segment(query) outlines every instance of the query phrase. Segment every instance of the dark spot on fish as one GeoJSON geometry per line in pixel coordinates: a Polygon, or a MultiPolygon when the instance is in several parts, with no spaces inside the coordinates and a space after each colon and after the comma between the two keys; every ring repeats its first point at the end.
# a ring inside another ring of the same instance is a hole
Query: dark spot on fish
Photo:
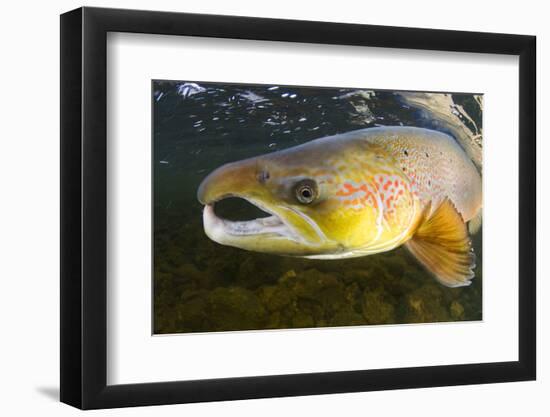
{"type": "Polygon", "coordinates": [[[427,153],[425,153],[426,157],[429,157],[429,154],[427,153]]]}
{"type": "Polygon", "coordinates": [[[405,150],[404,151],[405,156],[408,156],[408,152],[409,151],[405,150]]]}
{"type": "Polygon", "coordinates": [[[406,167],[402,167],[402,169],[405,173],[406,171],[406,167]]]}
{"type": "Polygon", "coordinates": [[[263,184],[264,183],[270,178],[270,176],[269,172],[264,170],[264,171],[259,172],[257,177],[259,182],[263,184]]]}
{"type": "Polygon", "coordinates": [[[428,180],[428,186],[432,187],[431,186],[431,180],[428,180]]]}

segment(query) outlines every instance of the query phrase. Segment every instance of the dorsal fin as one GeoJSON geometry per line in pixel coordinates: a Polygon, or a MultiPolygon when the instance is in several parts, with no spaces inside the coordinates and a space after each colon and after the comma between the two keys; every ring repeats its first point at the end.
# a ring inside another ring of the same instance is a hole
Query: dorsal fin
{"type": "Polygon", "coordinates": [[[423,265],[426,269],[432,273],[439,282],[449,287],[469,286],[474,275],[473,270],[475,266],[475,256],[471,247],[471,242],[466,225],[454,205],[449,199],[445,199],[433,213],[428,217],[429,210],[424,210],[424,214],[414,235],[405,245],[409,250],[423,265]]]}

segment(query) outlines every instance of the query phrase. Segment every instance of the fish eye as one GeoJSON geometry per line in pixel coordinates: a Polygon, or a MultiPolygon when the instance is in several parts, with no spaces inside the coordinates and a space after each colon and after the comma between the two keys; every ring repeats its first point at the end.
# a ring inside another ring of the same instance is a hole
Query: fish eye
{"type": "Polygon", "coordinates": [[[317,185],[314,180],[306,179],[301,181],[296,184],[294,189],[296,198],[300,203],[305,204],[309,204],[313,202],[317,197],[318,192],[317,185]]]}

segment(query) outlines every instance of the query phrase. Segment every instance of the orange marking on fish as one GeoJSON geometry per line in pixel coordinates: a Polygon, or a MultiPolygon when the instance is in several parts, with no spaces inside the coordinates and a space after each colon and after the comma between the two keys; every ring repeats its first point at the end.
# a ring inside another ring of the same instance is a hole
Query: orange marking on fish
{"type": "Polygon", "coordinates": [[[367,198],[367,200],[373,208],[378,208],[378,206],[376,198],[371,194],[369,194],[367,198]]]}

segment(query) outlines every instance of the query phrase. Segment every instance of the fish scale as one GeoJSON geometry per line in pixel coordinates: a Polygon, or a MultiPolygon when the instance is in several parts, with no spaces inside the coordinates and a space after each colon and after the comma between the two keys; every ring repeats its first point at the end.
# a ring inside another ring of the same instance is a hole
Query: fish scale
{"type": "Polygon", "coordinates": [[[481,206],[481,182],[479,174],[473,163],[453,138],[440,132],[423,129],[405,128],[398,133],[389,133],[385,135],[375,136],[368,140],[383,147],[396,161],[418,191],[419,197],[423,206],[431,201],[433,211],[445,198],[449,198],[453,203],[466,222],[472,219],[477,213],[481,206]]]}

